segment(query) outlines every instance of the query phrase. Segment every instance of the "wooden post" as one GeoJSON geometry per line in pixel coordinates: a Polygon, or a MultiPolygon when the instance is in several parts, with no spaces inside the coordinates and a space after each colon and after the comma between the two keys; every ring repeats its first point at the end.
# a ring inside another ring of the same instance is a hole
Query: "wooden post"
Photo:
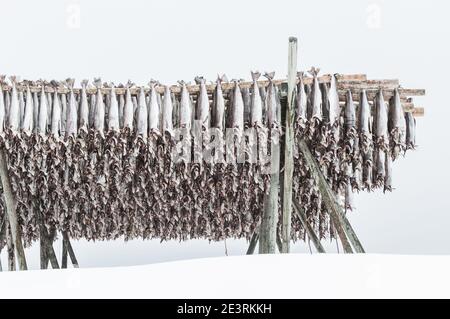
{"type": "Polygon", "coordinates": [[[6,206],[6,210],[11,230],[12,238],[18,260],[19,268],[21,270],[27,270],[27,265],[20,231],[18,221],[16,209],[16,202],[13,195],[11,184],[9,178],[6,160],[5,150],[0,149],[0,176],[3,189],[4,197],[6,206]]]}
{"type": "Polygon", "coordinates": [[[6,234],[7,253],[8,257],[8,271],[15,271],[16,269],[16,263],[14,249],[14,245],[10,229],[9,225],[7,225],[6,234]]]}
{"type": "Polygon", "coordinates": [[[258,230],[255,230],[250,241],[250,243],[246,254],[248,255],[252,255],[254,252],[259,239],[259,235],[257,231],[258,230]]]}
{"type": "Polygon", "coordinates": [[[67,256],[68,258],[67,245],[66,240],[63,236],[62,248],[62,252],[61,267],[62,269],[66,269],[67,267],[67,256]]]}
{"type": "Polygon", "coordinates": [[[48,265],[48,259],[46,251],[47,250],[44,242],[43,239],[42,235],[41,234],[40,241],[40,269],[47,269],[48,265]]]}
{"type": "Polygon", "coordinates": [[[335,228],[342,243],[343,248],[345,253],[353,253],[353,250],[348,240],[345,229],[342,224],[341,213],[340,215],[339,207],[336,202],[333,194],[327,182],[309,148],[304,139],[300,139],[299,143],[299,147],[304,156],[306,164],[307,164],[314,178],[318,184],[324,203],[330,215],[330,217],[335,228]]]}
{"type": "Polygon", "coordinates": [[[276,254],[276,247],[278,216],[279,212],[278,207],[278,197],[280,180],[279,166],[280,168],[280,141],[278,140],[272,140],[271,145],[271,173],[269,191],[264,198],[263,211],[260,228],[259,237],[259,254],[276,254]]]}
{"type": "Polygon", "coordinates": [[[281,237],[282,243],[282,253],[289,253],[290,249],[292,205],[292,190],[293,168],[293,160],[294,138],[293,126],[294,122],[294,109],[296,85],[297,63],[297,38],[291,36],[289,39],[288,64],[288,80],[287,84],[288,88],[287,105],[285,113],[285,126],[284,149],[284,170],[282,190],[282,233],[281,237]]]}
{"type": "Polygon", "coordinates": [[[66,232],[64,233],[63,234],[63,239],[65,239],[66,247],[68,254],[71,260],[71,262],[74,268],[79,268],[79,265],[69,238],[68,234],[66,232]]]}
{"type": "Polygon", "coordinates": [[[318,238],[310,224],[308,223],[307,218],[307,217],[304,211],[296,200],[293,200],[293,203],[295,211],[299,217],[302,224],[306,231],[308,235],[308,236],[313,243],[318,253],[325,253],[325,250],[322,245],[319,238],[318,238]]]}

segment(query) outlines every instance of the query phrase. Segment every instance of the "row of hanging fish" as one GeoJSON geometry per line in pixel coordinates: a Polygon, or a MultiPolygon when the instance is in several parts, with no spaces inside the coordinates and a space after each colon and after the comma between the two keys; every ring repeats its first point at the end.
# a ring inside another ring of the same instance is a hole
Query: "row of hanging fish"
{"type": "MultiPolygon", "coordinates": [[[[264,199],[270,180],[265,168],[270,164],[250,161],[217,163],[173,162],[173,152],[177,147],[176,127],[194,131],[194,120],[201,125],[204,136],[197,143],[201,148],[191,148],[194,154],[210,148],[212,137],[206,133],[212,127],[225,136],[225,127],[237,130],[233,141],[240,144],[242,130],[253,126],[259,135],[254,141],[246,140],[246,153],[250,153],[251,143],[256,143],[258,149],[270,149],[272,140],[263,133],[282,132],[279,88],[273,81],[274,73],[265,74],[269,81],[267,86],[258,85],[260,74],[252,71],[253,86],[240,88],[240,81],[235,81],[232,90],[222,90],[221,83],[227,81],[225,77],[219,77],[212,97],[207,90],[205,78],[198,77],[199,93],[189,93],[187,83],[180,81],[181,92],[175,95],[166,85],[162,96],[156,88],[160,85],[152,80],[148,87],[137,87],[131,82],[117,87],[94,80],[97,91],[93,94],[86,80],[82,82],[81,90],[74,91],[74,80],[43,82],[19,82],[13,76],[9,84],[1,77],[2,94],[0,98],[0,141],[6,149],[12,185],[17,199],[20,223],[27,245],[39,237],[38,227],[41,222],[51,231],[67,232],[72,238],[86,238],[90,240],[114,239],[120,237],[173,239],[206,238],[211,240],[250,237],[260,222],[264,199]],[[125,89],[125,94],[115,94],[117,88],[125,89]],[[45,88],[51,86],[57,92],[49,93],[45,88]],[[102,88],[109,88],[109,94],[104,94],[102,88]],[[30,90],[41,85],[41,90],[30,90]],[[64,86],[66,93],[59,93],[64,86]]],[[[345,208],[352,208],[352,195],[355,190],[392,189],[392,161],[415,145],[415,123],[411,113],[404,113],[397,89],[389,104],[385,103],[381,90],[371,106],[363,90],[357,105],[348,91],[344,106],[339,103],[338,77],[333,76],[330,83],[319,83],[316,69],[311,69],[312,85],[302,83],[306,75],[299,73],[296,97],[296,136],[307,141],[335,192],[343,197],[345,208]]],[[[335,236],[314,180],[304,164],[302,155],[296,150],[294,173],[294,195],[304,207],[308,218],[320,237],[335,236]]],[[[300,220],[293,216],[293,239],[305,239],[305,233],[300,220]]],[[[217,143],[215,149],[227,147],[222,143],[217,143]]],[[[231,156],[236,159],[239,155],[233,150],[231,156]]],[[[189,134],[182,138],[196,139],[189,134]]]]}

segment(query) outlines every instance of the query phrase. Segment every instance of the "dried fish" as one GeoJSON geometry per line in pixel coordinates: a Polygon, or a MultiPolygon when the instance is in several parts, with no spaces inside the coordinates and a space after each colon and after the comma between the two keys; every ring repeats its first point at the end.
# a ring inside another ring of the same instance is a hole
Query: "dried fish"
{"type": "Polygon", "coordinates": [[[259,90],[257,81],[259,78],[261,74],[257,71],[255,72],[251,72],[253,82],[252,86],[251,107],[251,125],[257,127],[262,127],[262,102],[259,90]]]}
{"type": "Polygon", "coordinates": [[[415,149],[416,147],[416,121],[411,112],[407,112],[405,113],[406,123],[406,145],[407,149],[415,149]]]}
{"type": "Polygon", "coordinates": [[[11,98],[9,110],[8,126],[13,130],[11,131],[16,131],[19,129],[20,125],[20,108],[19,103],[18,94],[16,86],[16,77],[11,75],[10,79],[12,88],[11,93],[11,98]]]}
{"type": "Polygon", "coordinates": [[[382,150],[386,151],[389,145],[388,134],[388,118],[386,106],[385,104],[382,90],[380,89],[377,94],[374,102],[375,108],[375,112],[374,131],[376,139],[376,143],[378,147],[382,148],[382,150]]]}
{"type": "Polygon", "coordinates": [[[119,105],[117,99],[116,91],[115,90],[114,83],[109,84],[111,88],[110,95],[110,102],[108,116],[108,129],[111,131],[119,131],[120,127],[119,118],[119,105]]]}
{"type": "Polygon", "coordinates": [[[171,136],[173,135],[173,131],[172,116],[173,107],[171,95],[170,86],[166,85],[165,88],[163,103],[162,114],[162,132],[167,133],[171,136]]]}
{"type": "Polygon", "coordinates": [[[206,80],[202,77],[196,77],[195,79],[196,83],[200,85],[200,90],[197,103],[197,119],[201,121],[201,125],[205,128],[209,128],[210,124],[209,109],[209,101],[208,94],[206,88],[206,80]]]}
{"type": "Polygon", "coordinates": [[[145,137],[147,136],[148,126],[148,120],[147,105],[145,95],[144,87],[141,87],[140,90],[138,102],[137,115],[137,132],[141,137],[145,137]]]}
{"type": "MultiPolygon", "coordinates": [[[[157,96],[156,89],[157,82],[152,80],[149,84],[150,88],[149,109],[148,114],[149,118],[148,120],[150,133],[155,133],[159,134],[160,132],[159,128],[160,116],[160,103],[157,96]]],[[[180,117],[180,122],[185,120],[180,117]]]]}
{"type": "Polygon", "coordinates": [[[72,135],[72,136],[76,135],[78,131],[77,124],[77,109],[75,96],[73,90],[73,88],[75,80],[73,79],[66,79],[66,84],[70,91],[69,92],[69,103],[67,107],[66,126],[66,133],[68,136],[72,135]]]}
{"type": "Polygon", "coordinates": [[[216,81],[216,87],[214,93],[214,97],[213,118],[213,122],[212,126],[222,130],[224,129],[225,121],[224,122],[225,118],[224,116],[225,112],[225,102],[223,94],[221,84],[222,86],[222,82],[227,82],[226,76],[224,74],[221,78],[219,75],[216,81]]]}
{"type": "Polygon", "coordinates": [[[388,125],[389,133],[390,133],[391,149],[393,159],[396,159],[401,151],[405,150],[406,136],[406,122],[404,113],[399,94],[398,89],[395,89],[393,98],[391,99],[388,125]]]}
{"type": "Polygon", "coordinates": [[[101,79],[99,78],[94,80],[94,84],[97,88],[95,109],[94,118],[94,128],[99,132],[102,137],[104,133],[105,106],[103,99],[102,91],[101,90],[102,86],[101,79]]]}

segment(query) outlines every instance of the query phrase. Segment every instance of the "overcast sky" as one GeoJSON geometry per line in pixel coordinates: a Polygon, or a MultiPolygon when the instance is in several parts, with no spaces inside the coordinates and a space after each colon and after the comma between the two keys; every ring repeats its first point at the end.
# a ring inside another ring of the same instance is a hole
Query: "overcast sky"
{"type": "MultiPolygon", "coordinates": [[[[276,71],[277,77],[285,77],[287,72],[287,48],[289,36],[297,36],[299,40],[299,68],[304,70],[314,66],[320,67],[323,73],[365,73],[371,78],[398,78],[405,88],[426,88],[427,96],[415,98],[416,105],[426,107],[426,116],[417,120],[419,149],[394,164],[394,192],[390,194],[374,193],[356,195],[357,210],[348,216],[368,253],[425,254],[450,254],[450,173],[449,169],[450,109],[448,102],[450,40],[450,5],[445,1],[390,1],[384,0],[356,1],[199,1],[160,1],[42,0],[38,1],[0,0],[0,28],[1,32],[0,73],[32,79],[64,79],[70,76],[79,80],[101,76],[104,81],[126,82],[129,78],[139,84],[146,84],[152,77],[163,83],[174,84],[178,80],[190,81],[199,74],[213,81],[218,73],[226,73],[229,78],[250,78],[250,70],[276,71]]],[[[225,255],[224,242],[210,244],[205,241],[174,242],[140,241],[124,242],[73,243],[81,266],[107,266],[139,264],[176,259],[225,255]]],[[[248,243],[244,241],[227,241],[229,254],[244,254],[248,243]]],[[[30,266],[37,269],[39,263],[39,249],[36,245],[26,251],[30,266]]],[[[308,252],[308,247],[303,243],[295,243],[293,252],[308,252]]],[[[336,251],[334,243],[326,247],[331,251],[336,251]]],[[[6,255],[3,251],[1,260],[6,264],[6,255]]],[[[54,245],[60,255],[60,242],[54,245]]]]}

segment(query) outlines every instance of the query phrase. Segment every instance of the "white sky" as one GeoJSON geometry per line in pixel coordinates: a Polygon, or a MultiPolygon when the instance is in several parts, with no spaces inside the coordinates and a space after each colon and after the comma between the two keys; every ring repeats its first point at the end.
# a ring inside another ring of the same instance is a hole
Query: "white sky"
{"type": "MultiPolygon", "coordinates": [[[[449,187],[450,173],[447,164],[450,153],[447,146],[450,139],[450,111],[447,94],[450,48],[448,41],[450,34],[449,4],[445,1],[389,1],[385,0],[357,1],[213,1],[140,1],[58,0],[23,1],[0,0],[0,73],[34,79],[64,79],[70,76],[79,80],[99,76],[108,81],[125,82],[129,79],[144,85],[153,77],[164,83],[174,83],[178,80],[192,81],[197,74],[214,81],[217,73],[226,73],[229,78],[250,78],[250,70],[275,71],[278,78],[286,75],[288,36],[299,37],[299,69],[308,69],[313,65],[321,68],[324,73],[366,73],[371,78],[399,78],[405,88],[427,88],[427,97],[416,97],[416,104],[426,108],[426,117],[418,119],[418,149],[394,165],[394,182],[396,189],[392,194],[361,194],[356,197],[357,210],[349,217],[366,250],[373,253],[450,254],[450,191],[449,187]]],[[[174,259],[224,255],[224,244],[193,241],[180,244],[175,242],[168,243],[133,241],[131,242],[73,243],[81,266],[129,265],[174,259]]],[[[243,241],[228,241],[229,254],[244,254],[247,244],[243,241]]],[[[26,252],[31,266],[38,267],[38,248],[34,247],[26,252]]],[[[308,252],[306,244],[296,243],[292,249],[298,252],[308,252]]],[[[60,254],[60,242],[54,245],[60,254]]],[[[4,251],[2,257],[4,267],[6,263],[4,251]]]]}

